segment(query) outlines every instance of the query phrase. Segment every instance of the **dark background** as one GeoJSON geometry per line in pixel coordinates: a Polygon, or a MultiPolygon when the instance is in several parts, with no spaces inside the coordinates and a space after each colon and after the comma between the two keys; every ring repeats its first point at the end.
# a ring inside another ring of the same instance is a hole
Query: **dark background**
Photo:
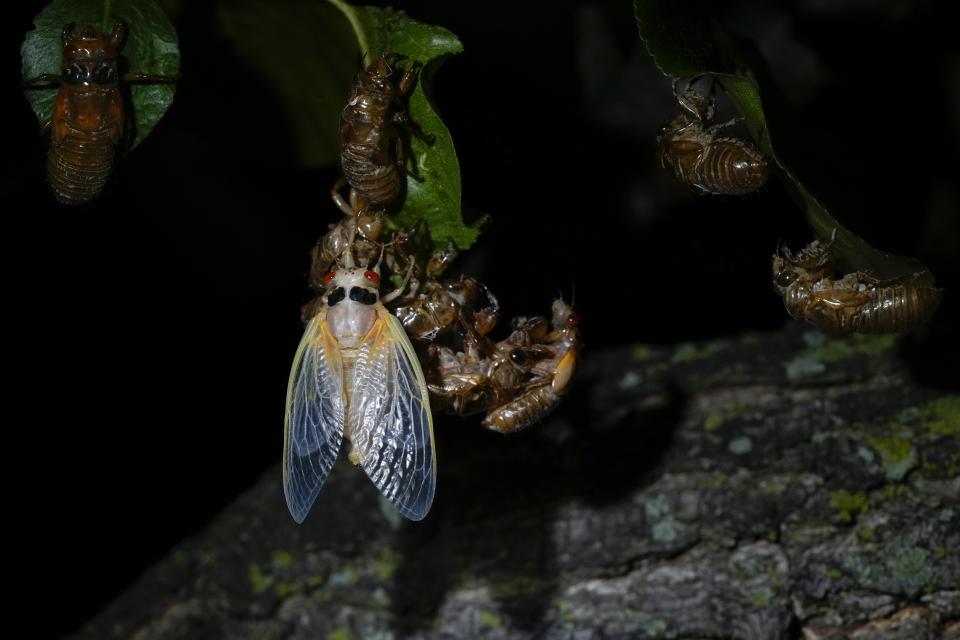
{"type": "MultiPolygon", "coordinates": [[[[211,4],[185,1],[176,16],[184,70],[174,105],[150,137],[118,166],[107,192],[92,205],[72,208],[55,204],[43,178],[46,143],[19,88],[19,46],[41,2],[5,22],[4,93],[6,135],[2,189],[9,352],[6,437],[8,525],[19,540],[11,551],[28,593],[44,593],[39,635],[60,634],[79,625],[180,539],[196,531],[280,458],[284,392],[291,358],[301,331],[298,307],[310,298],[305,278],[311,244],[339,214],[326,195],[337,171],[295,169],[277,140],[288,125],[275,98],[217,31],[211,4]]],[[[491,214],[488,232],[454,267],[486,281],[499,297],[506,316],[546,313],[556,294],[573,295],[583,317],[585,352],[635,342],[672,343],[781,327],[788,320],[769,280],[769,257],[780,239],[797,248],[811,239],[801,214],[775,179],[760,193],[744,197],[697,197],[653,164],[657,128],[674,113],[669,82],[654,68],[638,40],[630,1],[449,3],[423,1],[393,3],[421,21],[444,25],[461,37],[466,53],[449,60],[435,79],[435,100],[458,145],[466,215],[491,214]]],[[[773,132],[813,192],[843,221],[877,247],[921,258],[950,291],[930,328],[907,338],[900,347],[922,381],[956,388],[958,223],[958,136],[960,132],[960,59],[952,24],[934,2],[803,0],[772,8],[760,2],[709,3],[729,26],[757,41],[781,92],[789,129],[773,132]]],[[[438,440],[457,433],[439,422],[438,440]]]]}

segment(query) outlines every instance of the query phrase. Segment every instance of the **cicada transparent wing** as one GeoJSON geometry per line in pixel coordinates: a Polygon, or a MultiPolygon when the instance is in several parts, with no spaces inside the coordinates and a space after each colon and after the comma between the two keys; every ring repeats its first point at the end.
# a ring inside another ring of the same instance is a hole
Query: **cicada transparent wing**
{"type": "Polygon", "coordinates": [[[288,507],[296,522],[302,523],[336,460],[344,434],[344,415],[343,364],[336,341],[330,333],[326,321],[326,314],[324,310],[311,320],[306,329],[295,356],[288,385],[285,422],[283,484],[288,507]]]}
{"type": "Polygon", "coordinates": [[[381,305],[377,310],[377,319],[357,358],[353,379],[353,388],[349,390],[351,420],[349,437],[362,467],[380,492],[406,517],[412,520],[422,520],[432,505],[436,484],[435,447],[427,386],[418,359],[399,321],[381,305]]]}

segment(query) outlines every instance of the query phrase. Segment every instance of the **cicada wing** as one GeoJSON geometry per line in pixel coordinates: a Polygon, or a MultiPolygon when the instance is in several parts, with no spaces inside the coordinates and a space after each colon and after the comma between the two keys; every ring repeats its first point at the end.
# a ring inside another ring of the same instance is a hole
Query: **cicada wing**
{"type": "Polygon", "coordinates": [[[295,521],[301,523],[305,518],[337,458],[344,432],[344,414],[343,367],[339,349],[327,326],[325,313],[321,312],[311,320],[298,347],[291,371],[287,392],[285,420],[283,482],[287,505],[295,521]]]}
{"type": "Polygon", "coordinates": [[[381,493],[406,517],[412,520],[422,520],[432,505],[436,484],[435,448],[428,392],[425,379],[414,350],[399,321],[380,305],[376,323],[364,343],[358,356],[351,392],[351,413],[350,437],[362,467],[381,493]]]}

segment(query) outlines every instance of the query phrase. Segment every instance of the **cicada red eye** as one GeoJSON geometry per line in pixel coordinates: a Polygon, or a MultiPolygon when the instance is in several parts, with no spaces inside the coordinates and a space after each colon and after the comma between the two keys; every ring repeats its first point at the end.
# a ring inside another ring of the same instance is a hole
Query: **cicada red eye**
{"type": "Polygon", "coordinates": [[[364,272],[364,277],[375,285],[379,285],[381,280],[380,276],[375,272],[369,270],[364,272]]]}
{"type": "Polygon", "coordinates": [[[323,283],[326,285],[330,284],[330,283],[334,278],[336,274],[336,272],[332,271],[327,273],[323,276],[323,283]]]}
{"type": "Polygon", "coordinates": [[[579,325],[579,316],[575,313],[571,313],[566,320],[566,324],[571,327],[579,325]]]}

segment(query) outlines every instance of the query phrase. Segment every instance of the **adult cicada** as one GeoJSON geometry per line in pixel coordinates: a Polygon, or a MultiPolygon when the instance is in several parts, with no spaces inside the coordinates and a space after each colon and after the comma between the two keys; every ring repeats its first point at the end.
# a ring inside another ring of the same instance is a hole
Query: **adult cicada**
{"type": "Polygon", "coordinates": [[[298,523],[303,521],[325,481],[337,457],[344,439],[350,442],[349,460],[362,467],[376,487],[404,516],[412,520],[423,520],[432,505],[436,483],[436,461],[432,418],[426,381],[416,354],[400,322],[383,306],[401,293],[403,286],[380,299],[380,266],[355,266],[350,244],[340,257],[342,263],[323,277],[326,289],[302,337],[291,370],[286,400],[283,485],[289,510],[298,523]]]}

